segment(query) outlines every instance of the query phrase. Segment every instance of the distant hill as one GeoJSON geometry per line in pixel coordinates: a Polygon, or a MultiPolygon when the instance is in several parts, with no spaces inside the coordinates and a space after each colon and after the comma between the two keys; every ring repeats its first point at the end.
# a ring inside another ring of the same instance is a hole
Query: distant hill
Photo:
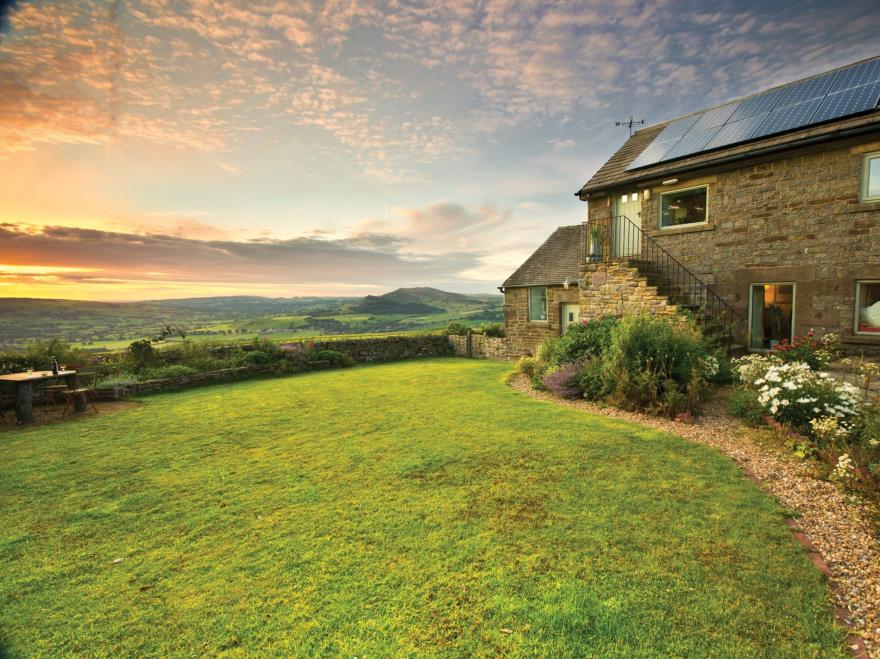
{"type": "Polygon", "coordinates": [[[53,338],[93,346],[116,344],[126,345],[133,339],[155,336],[166,324],[184,327],[194,336],[205,337],[234,334],[255,334],[287,332],[291,334],[396,331],[441,327],[452,318],[472,322],[498,322],[501,318],[502,295],[464,295],[427,287],[398,289],[382,296],[269,298],[256,296],[223,296],[121,303],[25,298],[0,298],[0,348],[53,338]]]}
{"type": "Polygon", "coordinates": [[[346,308],[352,313],[365,313],[373,315],[423,315],[444,313],[445,309],[414,301],[409,302],[396,300],[385,296],[376,296],[368,295],[358,302],[346,308]]]}

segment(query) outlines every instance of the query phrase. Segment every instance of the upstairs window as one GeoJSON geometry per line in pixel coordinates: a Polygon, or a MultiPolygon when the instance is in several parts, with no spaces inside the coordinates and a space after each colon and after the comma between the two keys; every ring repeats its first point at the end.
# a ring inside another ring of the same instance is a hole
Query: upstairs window
{"type": "Polygon", "coordinates": [[[861,195],[862,201],[880,201],[880,153],[875,153],[864,157],[861,195]]]}
{"type": "Polygon", "coordinates": [[[707,206],[707,186],[661,193],[660,198],[660,227],[665,228],[694,224],[706,223],[708,219],[707,206]]]}
{"type": "Polygon", "coordinates": [[[528,317],[529,321],[547,321],[547,288],[543,287],[530,287],[528,290],[528,317]]]}

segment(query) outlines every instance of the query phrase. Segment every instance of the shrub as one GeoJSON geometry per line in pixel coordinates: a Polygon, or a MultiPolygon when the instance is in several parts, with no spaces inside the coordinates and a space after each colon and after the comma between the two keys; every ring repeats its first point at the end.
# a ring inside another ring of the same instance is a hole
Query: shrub
{"type": "Polygon", "coordinates": [[[695,411],[706,392],[704,371],[708,350],[696,325],[669,318],[641,315],[624,318],[612,331],[612,337],[605,360],[604,380],[612,400],[618,406],[674,416],[680,412],[695,411]]]}
{"type": "Polygon", "coordinates": [[[795,336],[791,342],[784,338],[773,348],[772,353],[786,363],[801,362],[808,364],[812,370],[819,370],[824,364],[819,355],[825,354],[822,343],[815,339],[813,331],[811,330],[803,337],[795,336]]]}
{"type": "Polygon", "coordinates": [[[735,375],[735,379],[749,387],[753,387],[756,380],[763,378],[768,369],[772,366],[780,364],[781,360],[775,355],[749,354],[737,359],[733,361],[733,371],[735,375]]]}
{"type": "Polygon", "coordinates": [[[834,333],[827,333],[819,341],[819,346],[816,351],[816,355],[820,362],[827,364],[838,360],[842,358],[844,354],[842,344],[842,338],[840,334],[834,333]]]}
{"type": "Polygon", "coordinates": [[[348,355],[339,351],[326,349],[322,350],[313,351],[310,361],[323,365],[334,367],[346,367],[353,366],[354,360],[348,355]]]}
{"type": "Polygon", "coordinates": [[[135,383],[137,380],[133,374],[122,376],[117,376],[100,380],[98,386],[103,389],[107,389],[115,387],[123,387],[135,383]]]}
{"type": "Polygon", "coordinates": [[[527,376],[530,380],[533,379],[537,371],[540,367],[538,360],[532,357],[524,356],[518,360],[516,366],[517,370],[527,376]]]}
{"type": "Polygon", "coordinates": [[[192,375],[198,371],[194,368],[180,364],[172,364],[163,366],[145,369],[141,370],[138,374],[138,379],[146,381],[147,380],[169,379],[182,377],[192,375]]]}
{"type": "Polygon", "coordinates": [[[505,337],[505,332],[503,324],[499,323],[489,323],[476,327],[474,331],[488,337],[503,338],[505,337]]]}
{"type": "Polygon", "coordinates": [[[557,363],[576,363],[587,357],[594,357],[603,354],[610,344],[612,330],[621,322],[617,318],[609,316],[579,324],[571,324],[563,336],[559,339],[554,348],[554,358],[557,363]]]}
{"type": "Polygon", "coordinates": [[[442,334],[447,336],[454,335],[466,335],[471,329],[469,326],[459,321],[451,320],[442,331],[442,334]]]}
{"type": "Polygon", "coordinates": [[[270,363],[272,360],[271,356],[260,350],[254,350],[245,354],[244,359],[244,363],[251,365],[264,365],[270,363]]]}
{"type": "Polygon", "coordinates": [[[577,383],[583,398],[590,400],[599,400],[605,395],[606,389],[603,372],[604,371],[602,359],[598,357],[584,359],[579,365],[577,383]]]}
{"type": "Polygon", "coordinates": [[[835,380],[827,374],[813,371],[804,361],[771,365],[763,376],[756,379],[753,384],[758,396],[758,400],[768,414],[777,421],[809,435],[815,434],[810,421],[831,416],[848,431],[859,413],[860,397],[858,389],[851,384],[835,380]]]}
{"type": "Polygon", "coordinates": [[[547,337],[543,341],[537,350],[537,354],[536,356],[539,361],[552,366],[557,364],[555,357],[556,347],[559,339],[547,337]]]}
{"type": "Polygon", "coordinates": [[[758,400],[758,396],[756,391],[747,387],[739,386],[734,389],[731,393],[728,402],[729,409],[732,415],[742,420],[750,425],[757,426],[761,424],[765,413],[764,407],[758,400]]]}
{"type": "Polygon", "coordinates": [[[128,348],[127,351],[135,368],[139,370],[143,369],[157,361],[157,357],[156,352],[151,342],[145,338],[131,343],[128,348]]]}
{"type": "Polygon", "coordinates": [[[543,384],[545,389],[555,395],[571,399],[580,397],[580,392],[578,384],[578,368],[574,364],[568,363],[551,369],[546,372],[543,377],[543,384]]]}
{"type": "Polygon", "coordinates": [[[253,352],[260,352],[267,356],[270,361],[274,361],[283,357],[283,352],[279,344],[266,338],[255,337],[252,343],[253,352]]]}

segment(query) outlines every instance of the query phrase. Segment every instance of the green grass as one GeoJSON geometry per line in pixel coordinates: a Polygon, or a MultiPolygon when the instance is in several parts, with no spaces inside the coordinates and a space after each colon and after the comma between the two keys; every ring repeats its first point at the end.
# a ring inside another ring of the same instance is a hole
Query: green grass
{"type": "Polygon", "coordinates": [[[349,656],[451,655],[508,656],[844,656],[841,631],[833,624],[825,584],[783,523],[783,512],[723,455],[673,436],[531,399],[504,386],[507,365],[449,358],[299,375],[152,397],[136,410],[0,435],[0,566],[0,655],[144,655],[247,654],[349,656]]]}

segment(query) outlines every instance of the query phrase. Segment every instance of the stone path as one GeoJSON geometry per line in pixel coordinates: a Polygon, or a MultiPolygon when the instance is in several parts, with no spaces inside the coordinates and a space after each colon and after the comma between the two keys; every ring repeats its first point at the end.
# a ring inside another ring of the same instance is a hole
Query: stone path
{"type": "Polygon", "coordinates": [[[517,373],[509,381],[511,387],[530,396],[593,413],[626,420],[675,434],[689,440],[708,445],[732,457],[749,477],[774,496],[788,509],[796,512],[798,518],[794,525],[802,537],[795,536],[809,551],[812,546],[821,558],[813,562],[832,579],[830,586],[837,604],[838,618],[845,617],[852,628],[847,644],[854,656],[880,659],[880,541],[877,528],[872,522],[880,512],[860,498],[849,495],[838,485],[818,478],[812,473],[811,464],[756,444],[749,436],[749,431],[727,413],[724,396],[719,394],[709,402],[694,423],[686,424],[581,400],[568,400],[533,390],[526,376],[517,373]]]}

